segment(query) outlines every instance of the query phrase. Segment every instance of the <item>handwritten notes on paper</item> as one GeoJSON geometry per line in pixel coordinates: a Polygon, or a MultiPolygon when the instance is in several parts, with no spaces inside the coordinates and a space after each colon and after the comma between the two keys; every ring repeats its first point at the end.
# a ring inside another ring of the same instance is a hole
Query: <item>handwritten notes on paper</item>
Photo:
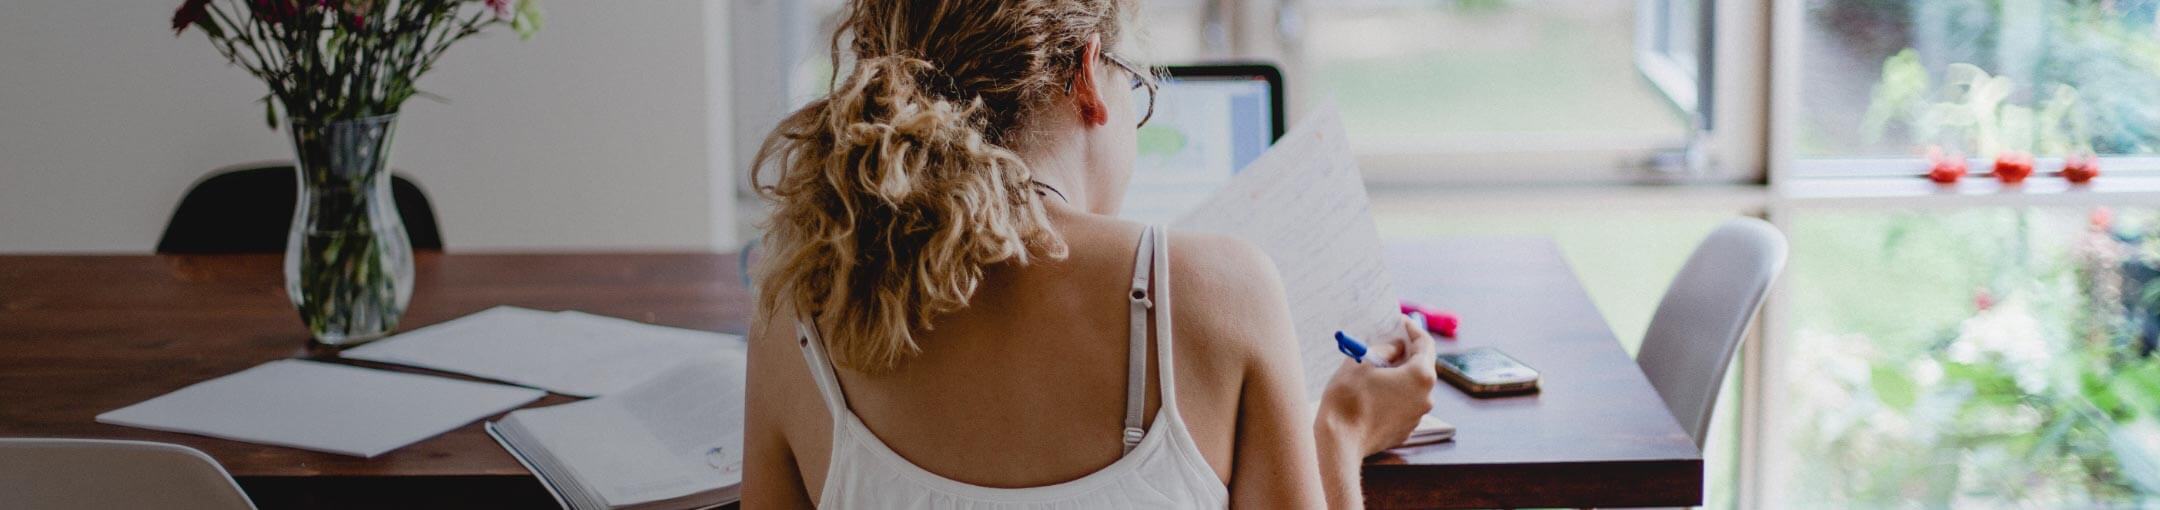
{"type": "Polygon", "coordinates": [[[1336,110],[1331,105],[1317,108],[1276,144],[1237,175],[1225,188],[1176,223],[1176,228],[1230,235],[1254,244],[1273,259],[1282,279],[1301,352],[1308,397],[1314,401],[1345,357],[1337,351],[1332,334],[1338,329],[1369,341],[1397,338],[1400,326],[1396,297],[1383,262],[1381,241],[1371,216],[1370,202],[1336,110]]]}

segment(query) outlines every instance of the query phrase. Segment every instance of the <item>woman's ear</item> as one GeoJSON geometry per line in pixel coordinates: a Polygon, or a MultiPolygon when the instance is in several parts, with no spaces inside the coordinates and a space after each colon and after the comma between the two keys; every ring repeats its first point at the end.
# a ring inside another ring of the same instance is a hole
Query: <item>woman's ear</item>
{"type": "Polygon", "coordinates": [[[1077,71],[1072,79],[1072,94],[1082,120],[1091,125],[1104,125],[1108,123],[1109,117],[1107,107],[1101,92],[1099,77],[1099,54],[1101,46],[1100,34],[1091,34],[1083,50],[1077,71]]]}

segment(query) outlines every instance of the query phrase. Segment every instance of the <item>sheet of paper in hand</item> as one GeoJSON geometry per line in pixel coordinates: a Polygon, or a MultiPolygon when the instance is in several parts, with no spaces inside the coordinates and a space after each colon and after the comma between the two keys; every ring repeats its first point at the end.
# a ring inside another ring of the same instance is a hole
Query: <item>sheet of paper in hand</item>
{"type": "Polygon", "coordinates": [[[1345,357],[1337,351],[1333,335],[1338,329],[1369,341],[1397,338],[1401,327],[1397,297],[1384,266],[1381,244],[1364,185],[1335,107],[1325,104],[1310,113],[1271,148],[1236,175],[1226,187],[1174,224],[1175,228],[1228,235],[1250,242],[1270,256],[1281,275],[1301,352],[1308,398],[1314,401],[1345,357]]]}

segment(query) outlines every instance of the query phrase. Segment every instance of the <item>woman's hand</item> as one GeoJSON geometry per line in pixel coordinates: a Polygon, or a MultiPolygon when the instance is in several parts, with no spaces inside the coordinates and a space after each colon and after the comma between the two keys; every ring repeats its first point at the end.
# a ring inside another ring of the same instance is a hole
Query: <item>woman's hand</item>
{"type": "Polygon", "coordinates": [[[1334,509],[1363,508],[1360,477],[1362,459],[1402,443],[1414,430],[1423,415],[1431,410],[1430,392],[1437,381],[1434,342],[1421,325],[1404,318],[1402,333],[1397,340],[1375,343],[1367,353],[1367,364],[1347,360],[1328,382],[1314,420],[1314,434],[1328,506],[1334,509]]]}
{"type": "Polygon", "coordinates": [[[1353,448],[1359,457],[1375,454],[1400,444],[1409,437],[1424,414],[1431,410],[1430,394],[1437,381],[1434,340],[1420,325],[1405,317],[1398,340],[1375,342],[1363,363],[1347,360],[1330,380],[1323,394],[1315,422],[1316,437],[1325,448],[1330,442],[1341,448],[1353,448]]]}

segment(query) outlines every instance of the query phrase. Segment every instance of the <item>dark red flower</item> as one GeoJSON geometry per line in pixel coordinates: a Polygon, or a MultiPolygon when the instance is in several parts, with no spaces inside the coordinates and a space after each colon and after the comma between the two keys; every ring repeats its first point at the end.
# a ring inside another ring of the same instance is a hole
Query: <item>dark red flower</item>
{"type": "Polygon", "coordinates": [[[249,3],[254,15],[257,19],[275,24],[282,23],[296,19],[303,10],[302,0],[251,0],[249,3]]]}
{"type": "Polygon", "coordinates": [[[2078,154],[2070,156],[2065,159],[2065,165],[2061,173],[2066,180],[2073,183],[2085,183],[2099,175],[2100,171],[2096,157],[2088,154],[2078,154]]]}
{"type": "Polygon", "coordinates": [[[172,28],[177,36],[189,26],[200,23],[208,17],[207,11],[210,0],[186,0],[176,12],[172,20],[172,28]]]}

